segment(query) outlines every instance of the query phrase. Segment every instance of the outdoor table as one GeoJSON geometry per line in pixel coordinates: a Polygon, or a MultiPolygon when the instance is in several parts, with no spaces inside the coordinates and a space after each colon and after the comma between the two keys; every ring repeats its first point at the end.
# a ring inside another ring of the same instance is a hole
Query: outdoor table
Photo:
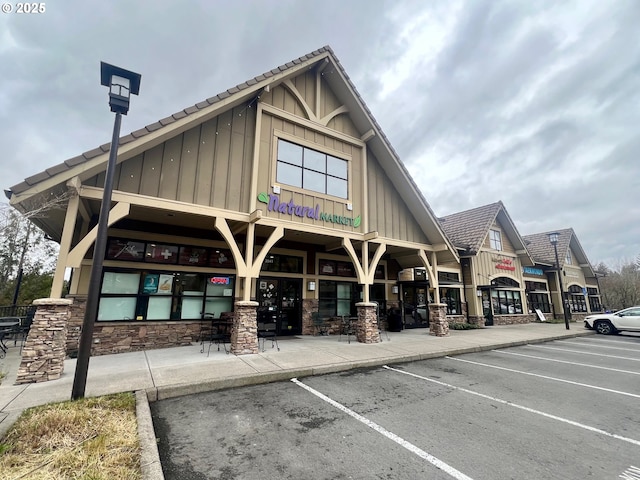
{"type": "Polygon", "coordinates": [[[7,346],[4,342],[4,338],[6,335],[14,332],[14,328],[20,325],[20,320],[16,317],[7,317],[0,319],[0,325],[0,352],[1,350],[0,358],[3,358],[7,351],[7,346]]]}

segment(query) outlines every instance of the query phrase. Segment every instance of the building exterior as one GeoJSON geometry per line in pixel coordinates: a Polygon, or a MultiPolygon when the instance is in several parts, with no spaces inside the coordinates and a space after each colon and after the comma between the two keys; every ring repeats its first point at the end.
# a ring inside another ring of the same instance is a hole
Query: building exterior
{"type": "Polygon", "coordinates": [[[533,275],[528,275],[527,294],[531,305],[535,305],[545,313],[551,313],[556,317],[563,318],[565,307],[572,320],[582,321],[587,314],[602,311],[601,298],[596,275],[573,229],[569,228],[556,231],[558,235],[557,250],[558,254],[559,270],[556,266],[555,251],[549,239],[549,232],[527,235],[523,237],[526,245],[536,263],[535,275],[539,280],[535,279],[533,275]],[[563,303],[558,274],[562,277],[561,281],[565,298],[563,303]],[[540,291],[540,285],[544,284],[544,277],[546,277],[547,291],[540,291]],[[551,305],[545,298],[551,297],[551,305]]]}
{"type": "MultiPolygon", "coordinates": [[[[421,267],[432,290],[431,307],[432,333],[443,335],[447,305],[440,302],[447,291],[439,286],[459,270],[459,257],[430,208],[330,48],[324,47],[121,138],[117,161],[98,314],[94,331],[93,355],[187,344],[198,338],[203,319],[233,313],[232,353],[257,353],[256,323],[268,318],[277,322],[278,335],[311,334],[313,313],[330,322],[345,316],[357,317],[358,341],[377,342],[378,322],[388,310],[399,306],[401,298],[396,284],[400,271],[421,267]]],[[[32,221],[61,244],[51,297],[62,297],[65,269],[72,269],[69,296],[72,301],[67,332],[67,352],[74,353],[83,317],[109,147],[109,143],[41,172],[10,189],[10,204],[25,213],[51,198],[64,199],[64,208],[32,221]]]]}
{"type": "Polygon", "coordinates": [[[527,308],[524,272],[535,264],[524,242],[502,202],[495,203],[448,215],[439,219],[441,226],[459,251],[462,282],[467,302],[468,322],[486,326],[504,324],[527,323],[535,320],[535,314],[527,308]]]}

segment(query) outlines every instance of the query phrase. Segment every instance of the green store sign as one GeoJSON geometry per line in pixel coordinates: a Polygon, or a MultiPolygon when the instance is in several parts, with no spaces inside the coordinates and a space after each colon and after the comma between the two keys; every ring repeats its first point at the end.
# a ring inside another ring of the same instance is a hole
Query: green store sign
{"type": "Polygon", "coordinates": [[[320,212],[320,205],[318,204],[314,207],[299,205],[295,204],[292,198],[289,202],[280,201],[279,195],[273,194],[260,193],[258,196],[258,201],[267,205],[267,210],[271,212],[276,212],[302,218],[311,218],[316,220],[339,225],[351,226],[355,228],[359,227],[361,223],[361,214],[354,218],[339,215],[320,212]]]}

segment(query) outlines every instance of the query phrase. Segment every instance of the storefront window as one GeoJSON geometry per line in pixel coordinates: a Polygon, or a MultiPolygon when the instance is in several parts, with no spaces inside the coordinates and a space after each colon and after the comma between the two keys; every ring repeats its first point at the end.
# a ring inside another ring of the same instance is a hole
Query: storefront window
{"type": "Polygon", "coordinates": [[[570,307],[572,312],[587,312],[586,300],[582,288],[576,285],[569,286],[569,291],[567,297],[570,307]]]}
{"type": "Polygon", "coordinates": [[[223,268],[235,269],[235,264],[230,250],[167,244],[158,244],[154,242],[135,241],[126,239],[110,238],[105,256],[109,260],[171,264],[206,267],[223,268]]]}
{"type": "Polygon", "coordinates": [[[273,254],[269,254],[265,259],[262,266],[263,271],[273,272],[296,273],[303,273],[303,257],[292,256],[273,254]]]}
{"type": "Polygon", "coordinates": [[[448,288],[440,288],[440,295],[441,303],[447,304],[446,310],[448,315],[458,315],[462,314],[461,306],[461,302],[460,289],[447,287],[448,288]]]}
{"type": "Polygon", "coordinates": [[[529,307],[531,314],[537,309],[544,313],[551,313],[551,307],[548,294],[544,293],[528,293],[529,303],[529,307]]]}
{"type": "Polygon", "coordinates": [[[197,320],[202,318],[205,313],[218,318],[221,313],[233,310],[233,301],[235,276],[199,273],[129,271],[104,271],[97,321],[164,320],[197,320]]]}
{"type": "Polygon", "coordinates": [[[361,300],[357,292],[357,284],[349,282],[340,282],[321,280],[319,287],[319,309],[320,315],[325,317],[342,316],[351,316],[355,311],[355,303],[361,300]]]}
{"type": "Polygon", "coordinates": [[[504,315],[515,314],[523,314],[521,299],[519,291],[499,290],[494,290],[491,291],[494,314],[504,315]]]}

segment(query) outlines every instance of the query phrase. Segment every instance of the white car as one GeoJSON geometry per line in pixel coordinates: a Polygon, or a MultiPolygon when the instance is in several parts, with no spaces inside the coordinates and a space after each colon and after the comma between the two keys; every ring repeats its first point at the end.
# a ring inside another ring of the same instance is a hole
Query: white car
{"type": "Polygon", "coordinates": [[[631,331],[640,332],[640,306],[635,306],[612,313],[606,314],[595,314],[589,315],[585,318],[584,323],[586,328],[596,330],[597,333],[604,334],[614,334],[623,331],[631,331]]]}

